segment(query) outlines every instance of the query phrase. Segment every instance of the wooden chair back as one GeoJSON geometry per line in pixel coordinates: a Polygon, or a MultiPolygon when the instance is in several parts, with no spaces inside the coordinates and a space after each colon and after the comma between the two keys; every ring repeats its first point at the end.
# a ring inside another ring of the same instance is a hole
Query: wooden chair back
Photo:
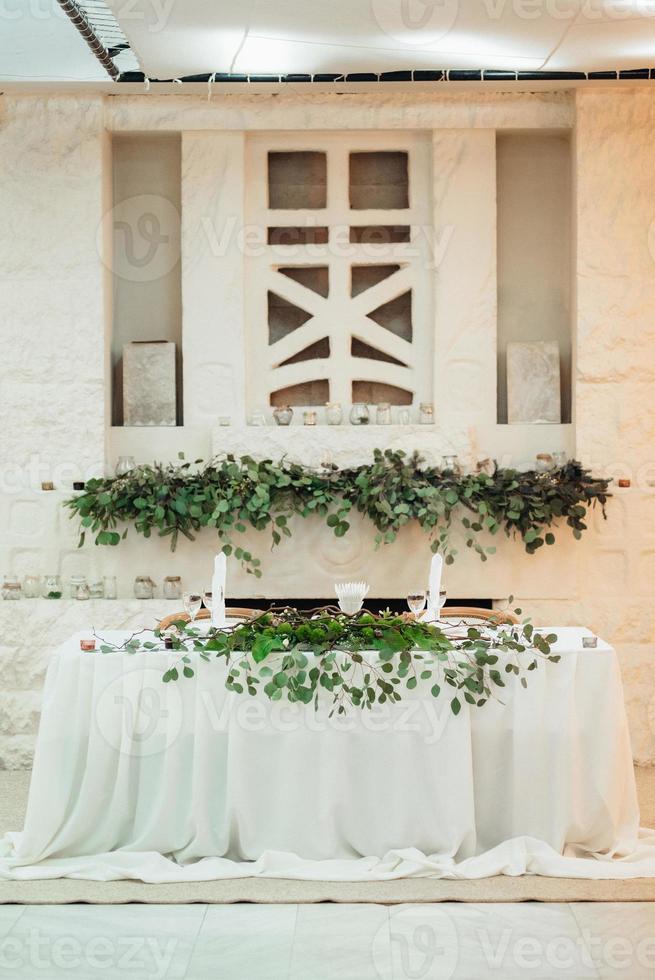
{"type": "Polygon", "coordinates": [[[454,620],[463,621],[468,624],[473,625],[477,623],[491,623],[497,625],[517,625],[519,621],[517,617],[511,612],[496,610],[491,610],[474,607],[452,607],[446,606],[441,609],[440,620],[454,620]]]}
{"type": "MultiPolygon", "coordinates": [[[[256,618],[262,614],[264,610],[253,609],[242,607],[227,607],[226,614],[229,619],[241,619],[246,620],[256,618]]],[[[165,630],[173,623],[181,621],[189,622],[191,617],[184,611],[180,611],[182,612],[170,614],[160,621],[157,628],[161,631],[165,630]]],[[[210,618],[210,611],[203,607],[196,616],[196,620],[205,620],[210,618]]]]}

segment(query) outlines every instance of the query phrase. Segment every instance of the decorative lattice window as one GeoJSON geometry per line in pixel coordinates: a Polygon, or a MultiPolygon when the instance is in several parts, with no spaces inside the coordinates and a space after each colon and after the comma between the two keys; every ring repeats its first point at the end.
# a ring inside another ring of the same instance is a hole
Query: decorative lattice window
{"type": "Polygon", "coordinates": [[[432,399],[433,325],[431,280],[434,273],[432,256],[431,173],[429,142],[421,133],[346,133],[282,133],[253,135],[248,142],[247,206],[248,224],[261,232],[261,248],[249,250],[247,261],[247,316],[249,335],[248,400],[251,408],[267,405],[316,406],[328,401],[409,404],[432,399]]]}

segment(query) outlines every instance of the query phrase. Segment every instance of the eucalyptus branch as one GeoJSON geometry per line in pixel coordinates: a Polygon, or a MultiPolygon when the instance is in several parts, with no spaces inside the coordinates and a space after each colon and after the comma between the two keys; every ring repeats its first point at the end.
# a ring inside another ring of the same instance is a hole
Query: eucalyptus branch
{"type": "MultiPolygon", "coordinates": [[[[454,714],[459,714],[463,701],[480,708],[506,686],[504,675],[517,674],[525,687],[525,674],[536,667],[539,660],[557,662],[560,658],[550,650],[557,636],[537,633],[529,623],[519,628],[489,624],[482,627],[468,627],[465,636],[459,636],[450,629],[387,612],[377,615],[364,611],[350,617],[329,606],[303,612],[287,607],[278,607],[233,627],[211,628],[205,637],[196,628],[180,622],[166,630],[178,659],[162,675],[165,683],[194,676],[193,656],[208,660],[213,657],[226,660],[226,688],[238,694],[257,695],[260,688],[271,701],[283,699],[318,706],[321,690],[331,699],[331,712],[344,713],[348,709],[371,709],[374,704],[396,703],[402,699],[404,690],[412,691],[425,681],[433,697],[439,697],[446,686],[453,690],[449,703],[454,714]],[[530,650],[532,657],[528,667],[521,666],[520,655],[530,650]]],[[[133,635],[123,646],[130,651],[160,649],[158,642],[141,642],[133,635]]],[[[155,635],[159,641],[164,635],[156,631],[155,635]]]]}
{"type": "Polygon", "coordinates": [[[441,551],[450,565],[457,555],[450,543],[450,532],[456,518],[466,532],[466,544],[484,560],[496,550],[479,539],[482,534],[519,536],[529,553],[556,542],[551,528],[564,523],[578,539],[586,528],[585,518],[589,507],[599,505],[604,516],[610,481],[594,477],[575,460],[547,473],[496,467],[493,473],[462,473],[427,466],[418,453],[375,450],[373,463],[346,469],[331,467],[318,470],[292,462],[229,456],[191,463],[141,465],[123,477],[89,480],[84,491],[64,503],[80,522],[80,546],[89,532],[98,545],[118,545],[132,527],[143,536],[169,537],[174,551],[180,534],[192,541],[203,528],[214,528],[224,553],[235,556],[256,578],[261,576],[260,559],[234,541],[249,529],[269,532],[272,548],[291,535],[293,519],[317,516],[340,538],[350,531],[349,514],[353,510],[367,517],[376,528],[376,545],[392,543],[404,525],[415,520],[428,533],[433,551],[441,551]]]}

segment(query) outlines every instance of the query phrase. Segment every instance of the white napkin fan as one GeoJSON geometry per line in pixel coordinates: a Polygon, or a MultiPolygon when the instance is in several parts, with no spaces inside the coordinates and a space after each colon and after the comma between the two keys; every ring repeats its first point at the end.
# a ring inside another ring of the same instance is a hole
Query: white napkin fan
{"type": "Polygon", "coordinates": [[[353,615],[360,611],[364,600],[369,591],[369,587],[366,582],[362,582],[339,583],[335,584],[335,590],[341,611],[348,615],[353,615]]]}

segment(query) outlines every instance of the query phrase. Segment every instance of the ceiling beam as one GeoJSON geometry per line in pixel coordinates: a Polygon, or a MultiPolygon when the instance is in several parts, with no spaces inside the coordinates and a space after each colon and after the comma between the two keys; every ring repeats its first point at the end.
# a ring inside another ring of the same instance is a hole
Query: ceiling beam
{"type": "Polygon", "coordinates": [[[120,73],[113,61],[108,51],[96,33],[84,12],[74,0],[57,0],[58,4],[66,14],[74,26],[85,41],[96,58],[114,81],[119,81],[120,73]]]}

